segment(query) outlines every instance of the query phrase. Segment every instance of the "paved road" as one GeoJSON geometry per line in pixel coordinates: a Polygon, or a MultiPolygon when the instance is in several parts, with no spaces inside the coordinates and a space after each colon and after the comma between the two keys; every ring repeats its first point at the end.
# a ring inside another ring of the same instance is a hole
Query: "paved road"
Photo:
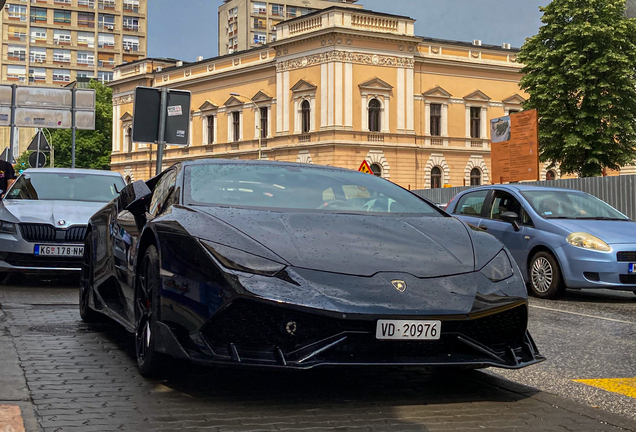
{"type": "Polygon", "coordinates": [[[631,292],[621,292],[605,290],[584,290],[580,291],[568,291],[562,299],[555,301],[530,298],[530,330],[541,351],[549,360],[539,365],[519,371],[500,371],[494,372],[513,380],[613,412],[636,418],[636,296],[631,292]],[[586,384],[574,380],[594,380],[586,384]],[[609,392],[601,388],[610,388],[616,392],[609,392]]]}
{"type": "Polygon", "coordinates": [[[633,346],[623,339],[633,336],[632,315],[636,302],[630,296],[609,301],[591,296],[592,301],[580,302],[575,296],[558,303],[533,302],[533,325],[539,345],[553,360],[540,368],[506,374],[509,380],[491,372],[443,370],[433,372],[418,370],[318,370],[309,372],[281,373],[205,368],[177,362],[162,381],[146,380],[137,374],[133,354],[134,340],[114,324],[91,326],[80,323],[77,311],[77,291],[55,282],[31,281],[30,285],[0,286],[0,431],[20,408],[27,430],[59,431],[203,430],[237,432],[275,431],[350,432],[472,430],[545,431],[636,431],[636,422],[624,415],[611,414],[610,410],[633,415],[634,409],[618,403],[599,409],[516,383],[525,382],[544,389],[556,376],[565,380],[552,391],[584,400],[578,393],[592,397],[587,403],[600,406],[618,396],[570,381],[575,378],[615,377],[617,371],[631,366],[611,366],[629,360],[634,371],[633,346]],[[610,366],[605,366],[592,357],[601,349],[616,354],[621,343],[627,352],[615,358],[603,358],[610,366]],[[609,317],[617,321],[606,321],[544,309],[538,307],[609,317]],[[593,353],[575,356],[584,348],[593,353]],[[570,390],[588,387],[592,392],[570,390]],[[600,335],[606,343],[593,342],[600,335]],[[553,364],[558,358],[564,365],[553,364]]]}

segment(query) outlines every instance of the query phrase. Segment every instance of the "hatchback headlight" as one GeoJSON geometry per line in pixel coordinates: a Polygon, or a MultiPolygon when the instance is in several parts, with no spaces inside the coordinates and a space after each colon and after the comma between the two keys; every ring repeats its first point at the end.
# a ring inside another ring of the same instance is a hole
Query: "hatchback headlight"
{"type": "Polygon", "coordinates": [[[513,275],[513,269],[509,257],[505,250],[502,250],[499,254],[488,263],[480,272],[493,282],[499,282],[508,278],[513,275]]]}
{"type": "Polygon", "coordinates": [[[576,247],[598,251],[607,252],[611,251],[611,247],[605,242],[599,238],[588,233],[580,232],[576,232],[569,235],[566,239],[568,243],[576,247]]]}
{"type": "Polygon", "coordinates": [[[4,221],[0,221],[0,233],[11,234],[17,234],[17,231],[16,224],[4,221]]]}

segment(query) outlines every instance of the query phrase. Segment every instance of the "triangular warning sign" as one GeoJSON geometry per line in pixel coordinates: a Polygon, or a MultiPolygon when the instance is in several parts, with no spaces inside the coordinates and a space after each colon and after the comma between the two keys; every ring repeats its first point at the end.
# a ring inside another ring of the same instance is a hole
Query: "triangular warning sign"
{"type": "Polygon", "coordinates": [[[7,146],[0,156],[0,159],[4,161],[8,162],[12,164],[15,164],[16,162],[14,157],[10,158],[13,159],[9,161],[8,158],[9,153],[9,149],[7,146]]]}
{"type": "Polygon", "coordinates": [[[29,151],[38,151],[38,138],[39,140],[39,150],[43,152],[50,152],[51,148],[46,137],[42,131],[39,131],[33,138],[27,149],[29,151]]]}
{"type": "Polygon", "coordinates": [[[364,160],[358,170],[360,172],[361,172],[374,175],[367,161],[365,160],[364,160]]]}

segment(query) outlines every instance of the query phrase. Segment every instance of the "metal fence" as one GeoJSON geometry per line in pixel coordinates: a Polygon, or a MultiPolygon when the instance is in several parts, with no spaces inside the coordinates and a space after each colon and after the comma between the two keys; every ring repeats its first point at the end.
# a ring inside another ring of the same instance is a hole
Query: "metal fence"
{"type": "MultiPolygon", "coordinates": [[[[606,202],[632,219],[636,221],[636,175],[622,175],[624,176],[580,178],[546,181],[528,182],[524,182],[524,184],[580,190],[591,194],[606,202]]],[[[415,190],[413,192],[432,201],[437,204],[447,203],[459,192],[472,188],[470,185],[465,187],[457,187],[437,189],[415,190]]]]}

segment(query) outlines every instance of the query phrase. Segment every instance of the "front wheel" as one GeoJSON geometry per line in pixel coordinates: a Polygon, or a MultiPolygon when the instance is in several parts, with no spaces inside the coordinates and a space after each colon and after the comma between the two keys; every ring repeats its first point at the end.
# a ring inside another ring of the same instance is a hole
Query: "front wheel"
{"type": "Polygon", "coordinates": [[[562,279],[560,268],[555,258],[551,253],[542,251],[535,254],[530,262],[529,270],[530,274],[530,291],[534,296],[545,299],[553,299],[558,297],[563,294],[565,288],[562,279]]]}
{"type": "Polygon", "coordinates": [[[7,280],[9,276],[9,273],[7,272],[0,272],[0,284],[4,284],[7,280]]]}
{"type": "Polygon", "coordinates": [[[145,377],[155,376],[161,372],[164,361],[163,355],[155,350],[155,346],[160,309],[160,300],[159,257],[155,246],[149,246],[145,253],[136,281],[135,306],[136,332],[136,354],[139,371],[145,377]]]}

